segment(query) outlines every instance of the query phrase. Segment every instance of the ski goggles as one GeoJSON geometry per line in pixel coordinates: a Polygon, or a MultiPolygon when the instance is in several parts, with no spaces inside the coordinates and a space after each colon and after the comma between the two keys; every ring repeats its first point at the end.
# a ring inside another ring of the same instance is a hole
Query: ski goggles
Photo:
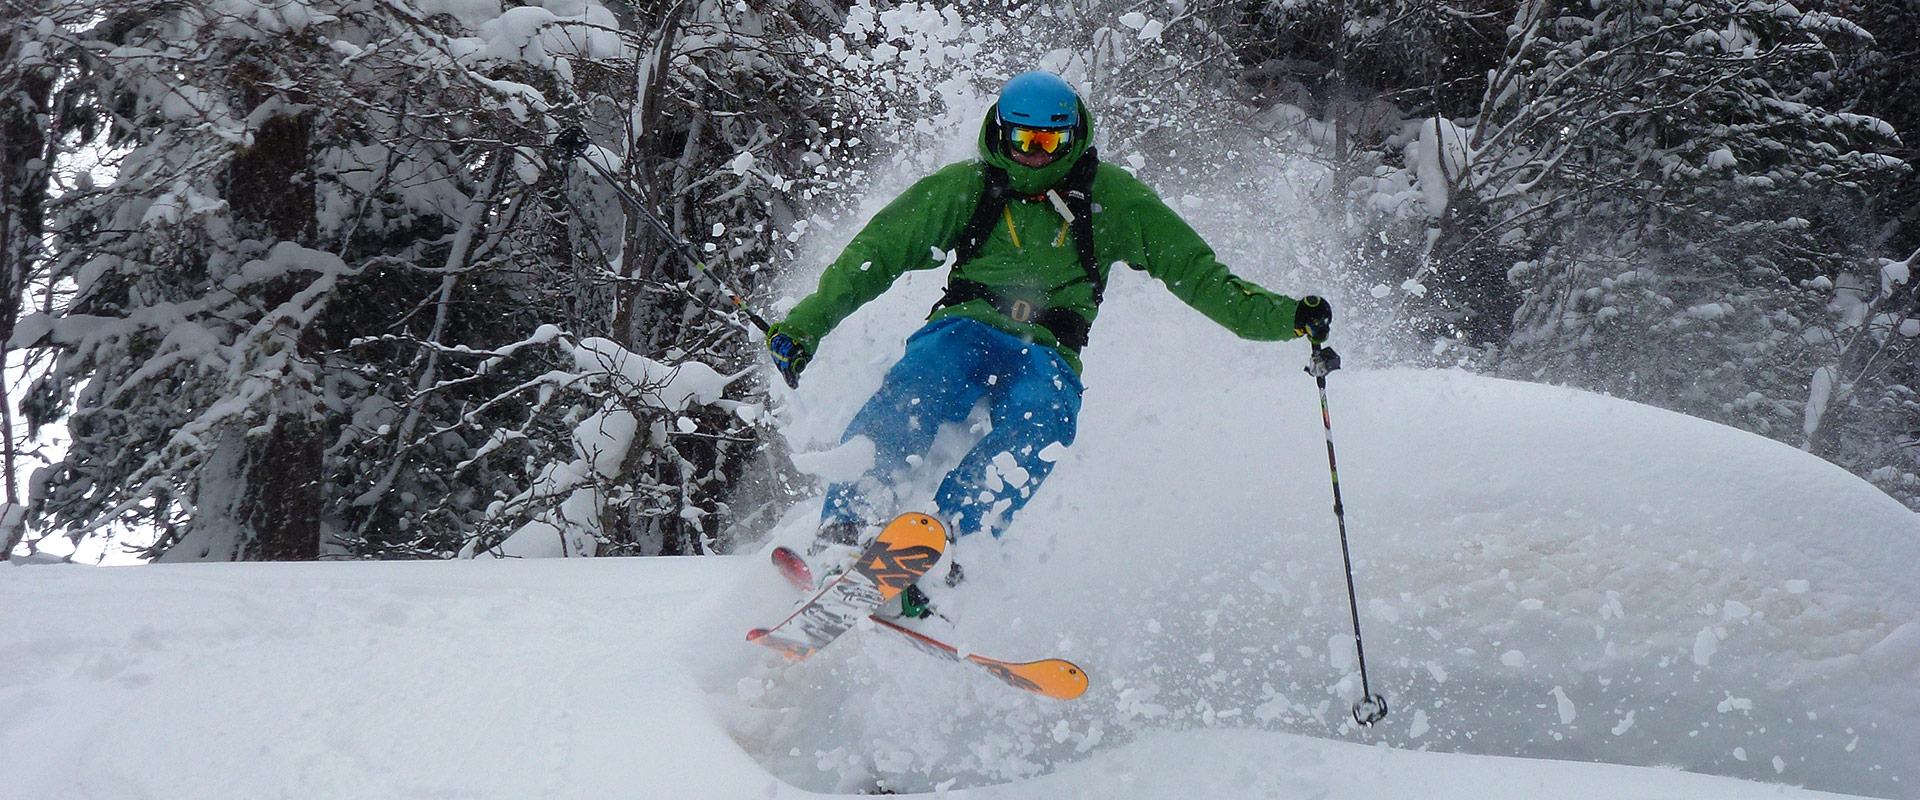
{"type": "Polygon", "coordinates": [[[1021,126],[1008,126],[1006,136],[1009,146],[1022,153],[1044,152],[1055,155],[1072,142],[1072,129],[1052,129],[1032,128],[1021,126]]]}

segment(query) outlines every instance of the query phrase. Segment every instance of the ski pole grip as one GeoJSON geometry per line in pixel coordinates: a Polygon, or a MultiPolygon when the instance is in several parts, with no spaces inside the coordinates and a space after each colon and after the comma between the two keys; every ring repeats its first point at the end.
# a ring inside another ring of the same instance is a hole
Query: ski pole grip
{"type": "Polygon", "coordinates": [[[1324,346],[1316,342],[1311,342],[1312,347],[1310,363],[1306,370],[1310,374],[1317,379],[1324,379],[1326,375],[1341,368],[1341,359],[1337,352],[1330,347],[1324,346]]]}

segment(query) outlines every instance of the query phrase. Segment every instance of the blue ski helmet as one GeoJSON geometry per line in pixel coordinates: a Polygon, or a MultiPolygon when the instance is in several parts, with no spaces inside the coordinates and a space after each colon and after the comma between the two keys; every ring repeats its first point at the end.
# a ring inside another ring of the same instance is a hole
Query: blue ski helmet
{"type": "Polygon", "coordinates": [[[1003,88],[997,103],[999,118],[1004,124],[1035,128],[1071,128],[1080,122],[1078,94],[1063,78],[1049,72],[1036,70],[1023,73],[1009,80],[1003,88]]]}

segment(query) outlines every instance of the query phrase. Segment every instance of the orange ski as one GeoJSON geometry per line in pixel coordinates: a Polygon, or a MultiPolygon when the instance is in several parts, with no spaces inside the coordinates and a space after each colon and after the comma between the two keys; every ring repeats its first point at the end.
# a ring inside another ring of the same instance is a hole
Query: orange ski
{"type": "Polygon", "coordinates": [[[926,514],[908,513],[893,519],[855,560],[851,567],[828,584],[778,625],[751,630],[746,638],[780,652],[794,660],[804,659],[838,638],[877,607],[901,593],[938,561],[946,544],[945,527],[926,514]]]}
{"type": "Polygon", "coordinates": [[[1016,663],[1003,661],[975,654],[963,655],[953,646],[901,626],[885,618],[871,617],[879,627],[904,635],[909,642],[924,652],[956,662],[968,662],[980,667],[990,674],[1015,688],[1056,699],[1069,700],[1080,696],[1089,688],[1089,679],[1086,673],[1074,663],[1058,658],[1016,663]]]}
{"type": "MultiPolygon", "coordinates": [[[[923,652],[951,661],[972,663],[1010,685],[1023,690],[1059,699],[1075,699],[1086,691],[1089,680],[1083,669],[1071,662],[1060,659],[1048,659],[1022,663],[1008,662],[972,654],[963,656],[950,645],[899,625],[890,619],[871,617],[878,628],[907,637],[908,642],[923,652]]],[[[773,564],[800,591],[813,591],[813,577],[804,560],[795,552],[786,548],[776,548],[772,554],[773,564]]],[[[757,630],[750,638],[784,653],[796,660],[805,658],[817,649],[770,636],[757,630]]]]}

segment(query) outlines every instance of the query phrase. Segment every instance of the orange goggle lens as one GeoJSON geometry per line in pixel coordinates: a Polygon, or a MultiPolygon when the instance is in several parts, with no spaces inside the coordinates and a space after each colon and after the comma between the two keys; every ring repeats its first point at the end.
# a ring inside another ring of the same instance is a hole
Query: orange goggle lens
{"type": "Polygon", "coordinates": [[[1017,150],[1024,153],[1032,153],[1038,151],[1049,153],[1056,153],[1071,142],[1072,129],[1040,129],[1015,126],[1009,126],[1007,137],[1008,143],[1017,150]]]}

